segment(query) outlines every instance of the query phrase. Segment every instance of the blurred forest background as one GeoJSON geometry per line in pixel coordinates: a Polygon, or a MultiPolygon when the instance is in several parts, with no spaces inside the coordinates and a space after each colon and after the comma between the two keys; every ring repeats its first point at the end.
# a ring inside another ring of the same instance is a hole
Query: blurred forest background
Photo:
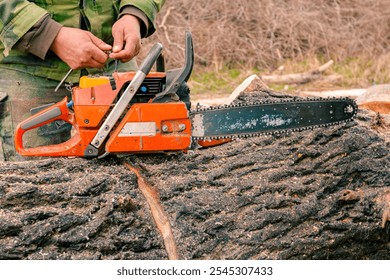
{"type": "MultiPolygon", "coordinates": [[[[313,83],[304,87],[309,88],[347,88],[366,87],[377,84],[390,82],[390,0],[248,0],[240,1],[218,0],[167,0],[163,10],[158,14],[157,24],[158,28],[155,34],[144,41],[143,53],[155,42],[163,42],[167,68],[180,67],[184,61],[184,37],[186,29],[192,32],[194,41],[196,65],[191,80],[192,91],[214,94],[232,89],[250,74],[282,74],[302,72],[314,69],[332,59],[335,63],[326,73],[337,74],[340,78],[330,84],[313,83]]],[[[289,89],[300,89],[298,85],[289,89]]]]}

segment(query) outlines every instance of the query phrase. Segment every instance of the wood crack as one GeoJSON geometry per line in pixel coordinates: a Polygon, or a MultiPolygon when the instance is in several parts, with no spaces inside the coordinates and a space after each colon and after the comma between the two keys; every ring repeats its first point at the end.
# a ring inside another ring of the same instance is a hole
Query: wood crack
{"type": "Polygon", "coordinates": [[[152,215],[156,225],[162,237],[169,260],[177,260],[181,259],[181,258],[178,252],[175,240],[169,220],[160,202],[159,192],[149,184],[142,175],[139,169],[125,162],[124,165],[130,170],[135,173],[138,179],[138,185],[148,204],[152,215]]]}

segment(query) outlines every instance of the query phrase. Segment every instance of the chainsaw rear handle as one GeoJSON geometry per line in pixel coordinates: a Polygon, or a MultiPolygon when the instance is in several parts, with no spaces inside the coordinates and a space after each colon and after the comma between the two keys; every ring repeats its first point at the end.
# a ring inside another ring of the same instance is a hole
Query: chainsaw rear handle
{"type": "Polygon", "coordinates": [[[63,100],[47,108],[28,118],[22,122],[18,124],[15,133],[15,148],[18,153],[23,156],[50,155],[56,155],[59,151],[63,149],[62,144],[39,147],[29,148],[25,148],[23,144],[23,136],[27,131],[41,127],[54,121],[61,120],[71,124],[73,127],[74,123],[74,119],[73,114],[70,114],[67,104],[67,96],[63,100]],[[51,149],[47,149],[48,146],[51,149]]]}

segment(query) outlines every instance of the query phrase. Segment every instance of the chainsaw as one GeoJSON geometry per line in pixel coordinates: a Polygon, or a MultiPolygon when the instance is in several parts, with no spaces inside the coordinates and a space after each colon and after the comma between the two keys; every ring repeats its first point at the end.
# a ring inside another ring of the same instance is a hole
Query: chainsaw
{"type": "Polygon", "coordinates": [[[185,62],[184,67],[167,71],[162,53],[163,46],[158,43],[152,47],[138,71],[120,73],[115,71],[110,75],[80,77],[79,85],[72,88],[72,100],[65,99],[42,110],[19,124],[15,132],[15,149],[22,156],[75,156],[91,158],[104,156],[111,153],[152,153],[172,151],[187,151],[222,143],[235,138],[248,137],[309,129],[340,124],[352,120],[357,112],[357,106],[354,101],[346,98],[287,100],[282,101],[227,105],[216,107],[197,107],[191,111],[190,90],[187,85],[194,64],[194,53],[191,33],[187,32],[185,43],[185,62]],[[27,131],[39,128],[54,121],[61,121],[72,125],[72,137],[63,143],[36,147],[23,147],[23,136],[27,131]],[[156,72],[150,72],[156,63],[156,72]]]}

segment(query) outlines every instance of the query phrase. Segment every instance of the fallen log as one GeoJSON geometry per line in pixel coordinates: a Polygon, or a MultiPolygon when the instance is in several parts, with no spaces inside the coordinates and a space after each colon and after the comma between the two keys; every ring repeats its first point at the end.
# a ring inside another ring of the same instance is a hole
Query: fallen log
{"type": "Polygon", "coordinates": [[[367,89],[343,89],[341,90],[320,91],[302,91],[297,93],[297,95],[304,97],[317,97],[324,98],[335,97],[339,98],[346,97],[350,98],[355,99],[365,93],[367,89]]]}
{"type": "Polygon", "coordinates": [[[326,63],[318,68],[307,72],[301,73],[290,74],[282,75],[262,75],[261,78],[266,84],[303,84],[308,83],[321,78],[322,77],[322,73],[333,65],[333,60],[331,60],[326,63]]]}
{"type": "MultiPolygon", "coordinates": [[[[389,259],[390,214],[390,172],[390,120],[389,115],[379,115],[370,111],[360,110],[355,121],[342,125],[282,135],[258,137],[238,140],[217,147],[197,150],[195,154],[181,154],[133,155],[118,159],[114,156],[102,160],[68,159],[64,158],[19,162],[0,162],[0,259],[168,259],[163,237],[155,225],[148,205],[138,186],[137,176],[122,164],[126,161],[139,167],[140,174],[155,188],[159,190],[159,202],[169,221],[177,244],[177,254],[186,259],[389,259]]],[[[261,99],[291,98],[292,97],[266,89],[238,96],[237,102],[249,102],[261,99]]]]}
{"type": "Polygon", "coordinates": [[[323,91],[316,92],[310,91],[305,91],[297,93],[299,96],[314,97],[320,97],[324,98],[331,97],[346,97],[350,98],[355,99],[359,107],[374,111],[375,112],[383,114],[390,114],[390,85],[386,84],[381,84],[370,87],[367,89],[355,89],[345,90],[323,91]]]}

